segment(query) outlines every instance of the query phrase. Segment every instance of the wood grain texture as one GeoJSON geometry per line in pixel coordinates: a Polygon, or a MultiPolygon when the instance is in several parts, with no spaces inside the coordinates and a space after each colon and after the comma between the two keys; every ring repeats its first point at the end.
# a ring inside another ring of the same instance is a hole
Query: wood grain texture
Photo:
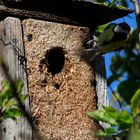
{"type": "MultiPolygon", "coordinates": [[[[11,77],[14,81],[18,80],[20,78],[24,83],[23,94],[27,94],[27,79],[25,71],[23,68],[19,59],[19,55],[24,56],[24,49],[22,37],[22,32],[21,23],[19,19],[15,18],[7,17],[4,21],[0,23],[0,38],[3,40],[0,40],[1,52],[2,50],[4,60],[7,66],[7,69],[11,77]]],[[[24,116],[23,118],[20,118],[16,121],[9,119],[4,120],[1,125],[1,130],[0,135],[1,140],[31,140],[32,138],[32,133],[30,125],[24,116]]],[[[4,72],[0,71],[0,84],[5,77],[4,72]]],[[[29,113],[29,99],[26,99],[25,103],[26,109],[29,113]]]]}
{"type": "Polygon", "coordinates": [[[98,109],[102,109],[102,106],[107,106],[108,104],[108,100],[107,85],[106,75],[105,62],[104,57],[100,55],[101,56],[97,56],[94,61],[95,78],[96,80],[96,90],[98,98],[98,102],[97,103],[98,109]]]}
{"type": "MultiPolygon", "coordinates": [[[[93,63],[95,72],[96,87],[97,101],[97,106],[99,110],[103,108],[103,106],[108,106],[109,104],[108,92],[107,87],[106,71],[105,66],[105,61],[103,56],[100,55],[96,57],[93,63]]],[[[100,122],[100,123],[103,128],[107,128],[109,126],[105,123],[100,122]]]]}

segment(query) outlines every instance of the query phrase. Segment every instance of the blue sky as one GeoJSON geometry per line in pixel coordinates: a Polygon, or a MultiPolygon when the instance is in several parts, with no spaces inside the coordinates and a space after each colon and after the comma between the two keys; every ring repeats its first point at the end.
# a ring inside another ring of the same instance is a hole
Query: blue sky
{"type": "MultiPolygon", "coordinates": [[[[134,29],[138,26],[136,24],[135,13],[131,13],[133,14],[129,14],[129,16],[127,16],[123,18],[122,18],[112,21],[113,23],[117,23],[124,22],[124,21],[129,24],[132,29],[134,29]]],[[[110,68],[111,60],[111,59],[114,54],[115,53],[107,53],[109,54],[105,54],[105,60],[106,72],[108,78],[111,74],[110,68]]],[[[114,89],[116,89],[118,82],[115,82],[110,86],[114,89]]],[[[132,2],[131,4],[130,2],[129,7],[132,9],[134,9],[132,2]]],[[[109,96],[110,98],[111,96],[111,92],[108,88],[109,96]]]]}

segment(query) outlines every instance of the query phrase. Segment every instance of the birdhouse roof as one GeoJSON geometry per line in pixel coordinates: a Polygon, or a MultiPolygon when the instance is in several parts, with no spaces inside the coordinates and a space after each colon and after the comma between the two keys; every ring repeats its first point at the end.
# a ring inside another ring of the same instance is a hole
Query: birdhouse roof
{"type": "Polygon", "coordinates": [[[125,16],[133,12],[134,11],[123,7],[118,7],[110,6],[110,7],[104,4],[99,3],[95,2],[80,1],[74,0],[76,1],[68,0],[40,0],[42,1],[36,0],[38,1],[32,0],[22,0],[22,2],[20,2],[16,3],[12,1],[13,4],[10,3],[12,2],[8,0],[4,0],[7,2],[5,3],[10,5],[8,6],[17,6],[20,8],[37,11],[51,14],[56,15],[56,21],[65,22],[63,23],[72,24],[85,26],[89,26],[93,28],[105,23],[110,22],[114,20],[125,16]]]}

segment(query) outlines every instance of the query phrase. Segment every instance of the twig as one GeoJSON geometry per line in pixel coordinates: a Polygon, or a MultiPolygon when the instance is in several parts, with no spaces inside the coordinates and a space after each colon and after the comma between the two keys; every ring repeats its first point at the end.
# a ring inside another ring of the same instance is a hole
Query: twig
{"type": "Polygon", "coordinates": [[[118,98],[115,94],[115,93],[110,85],[109,87],[112,93],[118,102],[119,105],[122,110],[122,106],[121,103],[118,98]]]}

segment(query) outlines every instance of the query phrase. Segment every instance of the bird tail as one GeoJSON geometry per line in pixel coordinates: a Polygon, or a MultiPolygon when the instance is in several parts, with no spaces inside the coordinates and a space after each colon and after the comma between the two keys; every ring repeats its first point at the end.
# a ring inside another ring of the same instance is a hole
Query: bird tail
{"type": "Polygon", "coordinates": [[[90,58],[90,62],[92,62],[96,57],[96,56],[100,54],[99,52],[95,52],[95,54],[90,58]]]}
{"type": "Polygon", "coordinates": [[[92,62],[99,53],[100,55],[100,51],[96,48],[91,48],[89,49],[84,49],[82,52],[82,56],[84,59],[89,61],[92,62]]]}

